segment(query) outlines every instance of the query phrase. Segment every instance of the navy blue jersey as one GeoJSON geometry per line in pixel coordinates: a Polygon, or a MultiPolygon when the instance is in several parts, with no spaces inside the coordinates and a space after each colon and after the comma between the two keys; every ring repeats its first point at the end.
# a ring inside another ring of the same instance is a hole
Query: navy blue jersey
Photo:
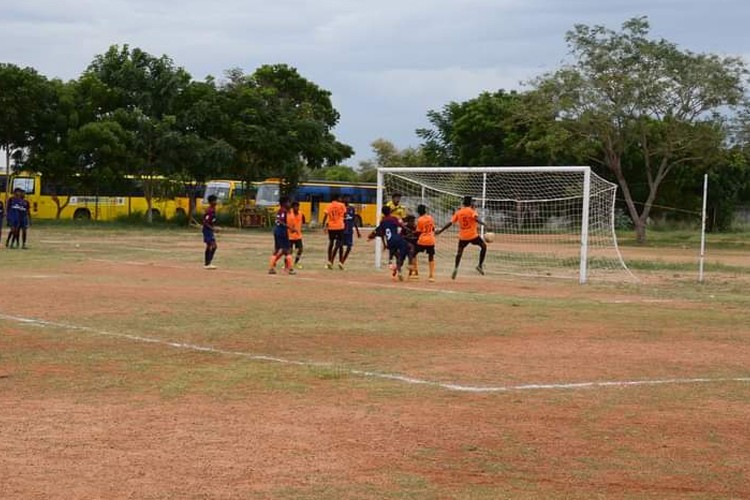
{"type": "Polygon", "coordinates": [[[209,207],[205,212],[202,223],[203,223],[203,227],[204,231],[208,230],[209,231],[213,231],[213,227],[216,223],[216,215],[214,207],[209,207]]]}
{"type": "Polygon", "coordinates": [[[393,216],[387,216],[382,219],[375,231],[376,235],[383,238],[388,246],[391,247],[399,246],[404,241],[399,232],[402,227],[402,225],[399,219],[393,216]]]}
{"type": "Polygon", "coordinates": [[[356,212],[355,208],[351,206],[347,206],[344,218],[345,227],[344,228],[344,233],[349,235],[353,234],[355,221],[356,217],[356,212]]]}
{"type": "Polygon", "coordinates": [[[19,198],[11,198],[8,204],[8,220],[15,222],[21,222],[26,221],[28,214],[29,209],[29,205],[27,201],[23,199],[19,198]]]}
{"type": "Polygon", "coordinates": [[[275,232],[279,234],[283,233],[286,236],[288,228],[287,219],[287,210],[282,207],[277,211],[275,218],[275,232]]]}

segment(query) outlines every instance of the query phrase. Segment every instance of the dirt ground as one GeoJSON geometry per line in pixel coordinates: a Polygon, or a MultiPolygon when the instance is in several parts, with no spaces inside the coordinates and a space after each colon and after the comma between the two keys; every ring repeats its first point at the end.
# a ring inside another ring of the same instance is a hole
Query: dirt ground
{"type": "MultiPolygon", "coordinates": [[[[307,236],[308,254],[298,276],[267,276],[268,234],[227,232],[220,237],[216,272],[202,270],[200,236],[190,232],[39,227],[29,252],[0,250],[0,269],[14,299],[0,302],[0,498],[576,498],[750,498],[750,295],[750,272],[712,273],[704,286],[673,270],[641,272],[639,284],[604,283],[579,286],[574,281],[463,274],[454,282],[441,273],[437,281],[392,282],[385,273],[372,270],[370,249],[358,245],[346,271],[322,269],[323,236],[307,236]]],[[[682,261],[686,249],[651,249],[655,261],[682,261]]],[[[737,251],[725,251],[727,265],[750,267],[737,251]]],[[[648,259],[648,250],[637,249],[638,259],[648,259]]]]}

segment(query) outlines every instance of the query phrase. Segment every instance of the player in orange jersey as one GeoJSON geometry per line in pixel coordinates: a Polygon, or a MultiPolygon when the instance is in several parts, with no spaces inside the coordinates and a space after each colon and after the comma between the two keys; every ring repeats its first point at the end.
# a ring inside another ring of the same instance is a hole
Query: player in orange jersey
{"type": "Polygon", "coordinates": [[[287,221],[288,235],[293,253],[296,249],[296,253],[294,259],[294,268],[302,268],[301,260],[303,252],[302,227],[306,222],[304,214],[299,211],[300,205],[298,201],[294,201],[291,205],[291,209],[287,214],[287,221]]]}
{"type": "Polygon", "coordinates": [[[452,221],[435,233],[439,235],[446,230],[453,224],[458,224],[459,230],[459,236],[458,248],[455,260],[455,266],[451,276],[455,280],[462,257],[464,249],[470,244],[480,246],[480,250],[479,263],[476,269],[481,275],[485,274],[483,266],[487,250],[487,245],[480,236],[478,231],[478,227],[483,224],[473,206],[473,200],[471,196],[465,196],[463,200],[463,206],[453,214],[452,221]]]}
{"type": "Polygon", "coordinates": [[[429,281],[434,283],[435,265],[435,225],[433,217],[427,213],[427,209],[425,205],[420,204],[417,208],[418,217],[416,225],[416,233],[418,237],[415,253],[414,264],[417,269],[416,257],[419,253],[423,252],[427,253],[429,265],[429,281]]]}
{"type": "Polygon", "coordinates": [[[327,208],[322,222],[325,230],[327,231],[329,238],[326,267],[328,269],[333,269],[333,262],[343,243],[343,238],[345,226],[345,220],[346,208],[344,204],[339,201],[339,195],[333,194],[331,202],[327,208]]]}

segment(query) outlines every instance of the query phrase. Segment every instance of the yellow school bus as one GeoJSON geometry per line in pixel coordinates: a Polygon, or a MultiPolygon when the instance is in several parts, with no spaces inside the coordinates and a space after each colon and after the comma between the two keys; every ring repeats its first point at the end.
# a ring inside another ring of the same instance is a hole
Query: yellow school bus
{"type": "MultiPolygon", "coordinates": [[[[137,213],[144,214],[148,211],[148,205],[144,195],[141,181],[134,177],[128,176],[121,179],[117,186],[101,186],[92,192],[72,191],[65,189],[56,189],[44,181],[44,177],[40,173],[19,172],[4,177],[0,184],[4,184],[1,196],[7,207],[7,198],[12,196],[13,191],[18,188],[23,189],[31,208],[31,217],[42,219],[74,219],[107,221],[137,213]]],[[[152,214],[156,217],[172,218],[178,211],[178,205],[175,197],[152,199],[152,214]]]]}
{"type": "MultiPolygon", "coordinates": [[[[300,211],[304,214],[307,221],[317,224],[321,223],[327,208],[335,194],[341,197],[349,195],[350,205],[355,208],[357,215],[357,222],[359,226],[371,226],[376,224],[376,201],[377,187],[375,183],[356,183],[320,180],[311,180],[302,183],[291,193],[290,198],[300,203],[300,211]]],[[[256,205],[273,212],[278,209],[280,194],[280,179],[269,179],[259,184],[256,199],[256,205]]]]}

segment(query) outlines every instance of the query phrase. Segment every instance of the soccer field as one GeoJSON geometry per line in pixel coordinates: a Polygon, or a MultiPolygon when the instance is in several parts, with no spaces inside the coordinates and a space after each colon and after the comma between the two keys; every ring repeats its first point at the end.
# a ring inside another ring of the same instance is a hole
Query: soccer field
{"type": "Polygon", "coordinates": [[[199,231],[60,226],[49,224],[32,228],[30,251],[0,249],[0,272],[5,286],[0,313],[0,498],[589,498],[597,496],[636,498],[750,498],[750,253],[744,243],[710,246],[707,284],[695,283],[695,249],[672,245],[622,250],[641,283],[578,285],[575,281],[474,274],[476,249],[467,250],[459,279],[451,282],[444,265],[452,259],[453,242],[441,247],[439,280],[393,283],[385,271],[373,270],[371,245],[359,239],[346,271],[323,269],[323,234],[306,234],[305,267],[295,276],[265,274],[273,238],[269,233],[225,231],[218,236],[217,271],[202,270],[202,243],[199,231]]]}

